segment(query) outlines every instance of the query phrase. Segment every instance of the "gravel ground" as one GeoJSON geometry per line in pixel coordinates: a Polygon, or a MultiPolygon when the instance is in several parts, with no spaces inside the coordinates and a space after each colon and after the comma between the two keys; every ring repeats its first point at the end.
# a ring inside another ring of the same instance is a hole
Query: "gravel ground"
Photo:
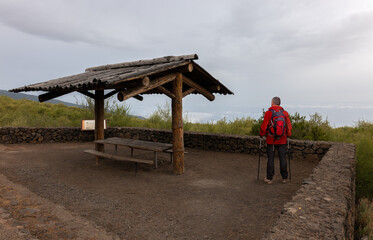
{"type": "MultiPolygon", "coordinates": [[[[287,184],[282,184],[280,180],[277,160],[276,173],[273,185],[266,185],[262,180],[264,176],[266,161],[262,158],[261,181],[256,181],[258,157],[242,154],[213,152],[189,149],[185,157],[186,173],[180,176],[172,175],[172,166],[169,162],[169,156],[160,154],[160,165],[157,170],[148,165],[140,165],[137,175],[133,163],[105,160],[101,160],[100,166],[95,166],[95,158],[82,152],[95,146],[91,143],[67,143],[65,144],[36,144],[0,145],[0,205],[0,236],[12,235],[8,239],[132,239],[258,239],[266,233],[276,221],[284,205],[300,187],[302,180],[310,174],[316,164],[296,160],[292,161],[293,180],[287,184]]],[[[152,159],[154,153],[142,151],[135,151],[135,156],[152,159]]],[[[121,147],[118,154],[129,155],[129,150],[121,147]]]]}

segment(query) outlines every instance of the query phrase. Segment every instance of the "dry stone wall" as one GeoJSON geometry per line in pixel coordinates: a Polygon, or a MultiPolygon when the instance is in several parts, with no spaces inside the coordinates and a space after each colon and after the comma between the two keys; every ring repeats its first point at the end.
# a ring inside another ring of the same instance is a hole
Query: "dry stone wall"
{"type": "MultiPolygon", "coordinates": [[[[256,136],[232,135],[211,133],[189,132],[184,132],[184,143],[186,147],[212,151],[232,152],[239,153],[258,154],[259,144],[260,138],[256,136]]],[[[169,130],[158,130],[143,128],[108,128],[104,136],[112,136],[158,142],[171,143],[172,141],[172,132],[169,130]]],[[[290,140],[290,149],[292,152],[294,158],[301,158],[313,161],[319,161],[331,146],[331,142],[304,141],[300,140],[290,140]]],[[[264,138],[261,154],[266,154],[266,146],[264,138]]]]}
{"type": "Polygon", "coordinates": [[[304,180],[303,184],[291,201],[285,204],[280,217],[275,225],[264,239],[349,239],[354,239],[355,199],[355,146],[351,144],[334,143],[318,165],[313,171],[309,178],[304,180]]]}
{"type": "MultiPolygon", "coordinates": [[[[277,222],[264,239],[353,239],[354,226],[355,196],[355,146],[351,144],[312,141],[290,140],[290,147],[293,158],[320,162],[308,179],[304,180],[303,185],[290,202],[286,204],[277,222]]],[[[82,131],[78,128],[11,128],[0,128],[0,144],[33,143],[75,142],[94,141],[94,131],[82,131]]],[[[260,138],[256,136],[232,135],[191,132],[184,132],[184,139],[185,147],[214,151],[254,154],[260,153],[258,149],[260,138]]],[[[158,130],[143,128],[128,128],[108,128],[105,132],[105,137],[118,137],[141,140],[168,143],[172,143],[172,132],[168,130],[158,130]]],[[[265,154],[265,142],[261,150],[261,154],[265,154]]]]}
{"type": "MultiPolygon", "coordinates": [[[[9,128],[0,128],[0,143],[10,144],[23,143],[44,143],[67,142],[81,142],[94,140],[94,131],[83,131],[79,128],[9,128]]],[[[239,153],[258,154],[259,144],[260,138],[255,136],[216,134],[193,132],[184,132],[184,143],[186,147],[212,151],[234,152],[239,153]]],[[[144,128],[126,128],[109,128],[105,130],[105,137],[118,137],[157,142],[172,143],[172,132],[169,130],[159,130],[144,128]]],[[[312,141],[290,140],[290,149],[294,158],[302,158],[311,161],[319,161],[332,145],[328,142],[318,142],[312,141]]],[[[266,155],[266,145],[263,139],[263,145],[261,149],[261,154],[266,155]]]]}
{"type": "Polygon", "coordinates": [[[18,128],[4,127],[0,129],[0,143],[6,144],[29,143],[44,143],[67,142],[90,141],[94,140],[94,131],[82,131],[78,128],[18,128]]]}

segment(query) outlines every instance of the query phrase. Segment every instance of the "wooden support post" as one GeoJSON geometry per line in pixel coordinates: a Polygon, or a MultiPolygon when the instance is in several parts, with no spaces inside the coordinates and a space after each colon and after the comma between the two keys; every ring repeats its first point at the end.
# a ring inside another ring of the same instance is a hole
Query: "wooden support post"
{"type": "Polygon", "coordinates": [[[182,109],[182,93],[183,75],[180,73],[178,73],[175,80],[173,82],[173,94],[176,96],[172,100],[172,123],[173,145],[173,170],[174,174],[184,174],[184,145],[183,132],[182,109]]]}
{"type": "MultiPolygon", "coordinates": [[[[104,139],[104,90],[96,90],[95,93],[95,140],[99,140],[104,139]]],[[[105,145],[96,143],[95,146],[96,151],[98,151],[103,152],[104,150],[104,146],[105,145]]],[[[96,157],[96,165],[98,165],[99,161],[99,157],[96,157]]]]}

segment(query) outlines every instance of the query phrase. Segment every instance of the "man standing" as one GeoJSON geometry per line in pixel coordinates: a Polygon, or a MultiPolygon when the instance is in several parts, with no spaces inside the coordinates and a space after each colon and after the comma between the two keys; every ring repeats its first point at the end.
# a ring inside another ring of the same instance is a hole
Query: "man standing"
{"type": "Polygon", "coordinates": [[[268,159],[267,166],[267,174],[263,181],[269,184],[273,184],[274,168],[274,159],[275,149],[277,149],[279,157],[280,163],[280,171],[282,178],[282,182],[286,184],[288,176],[286,157],[286,151],[287,137],[290,137],[291,135],[292,128],[288,112],[287,112],[280,106],[281,102],[280,97],[274,97],[271,102],[271,106],[265,114],[263,124],[262,122],[260,133],[260,137],[266,135],[267,149],[267,155],[268,159]]]}

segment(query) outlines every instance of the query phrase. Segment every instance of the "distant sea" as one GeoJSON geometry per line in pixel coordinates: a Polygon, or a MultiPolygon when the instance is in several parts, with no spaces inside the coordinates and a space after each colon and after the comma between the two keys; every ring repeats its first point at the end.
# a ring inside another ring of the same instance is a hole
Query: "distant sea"
{"type": "MultiPolygon", "coordinates": [[[[308,119],[310,115],[317,113],[322,114],[323,120],[327,119],[332,127],[355,126],[360,121],[364,121],[373,122],[373,106],[333,105],[298,106],[292,105],[288,105],[283,107],[292,115],[297,112],[308,119]]],[[[236,118],[249,117],[257,120],[262,114],[263,108],[259,107],[249,107],[243,110],[221,111],[214,106],[209,109],[209,113],[204,111],[205,107],[199,107],[197,110],[197,106],[187,102],[183,107],[184,117],[191,122],[199,122],[203,123],[210,122],[215,122],[224,118],[228,121],[236,118]]],[[[155,101],[149,100],[140,102],[136,101],[130,103],[131,109],[131,114],[139,118],[149,117],[157,108],[155,101]]],[[[0,90],[0,95],[5,95],[17,99],[27,99],[37,101],[37,96],[29,94],[15,93],[10,93],[4,90],[0,90]]],[[[53,103],[62,103],[69,106],[75,106],[80,107],[79,105],[72,103],[76,100],[73,96],[69,96],[61,99],[66,101],[54,100],[50,101],[53,103]]],[[[264,109],[265,110],[269,109],[267,105],[264,109]]]]}
{"type": "Polygon", "coordinates": [[[344,106],[338,107],[325,107],[319,108],[315,107],[293,108],[288,108],[289,114],[293,114],[297,112],[307,117],[311,114],[318,113],[322,115],[323,119],[327,119],[332,127],[354,126],[360,121],[364,121],[373,122],[373,108],[354,107],[344,106]]]}
{"type": "MultiPolygon", "coordinates": [[[[364,121],[373,122],[373,108],[363,108],[341,107],[331,107],[284,107],[287,112],[291,115],[298,113],[302,116],[306,116],[306,119],[309,120],[311,115],[317,113],[321,115],[323,120],[328,120],[332,127],[355,126],[358,122],[362,120],[364,121]]],[[[191,112],[185,111],[184,113],[189,121],[196,122],[214,122],[221,119],[225,117],[227,121],[228,120],[233,120],[236,118],[249,117],[257,119],[262,115],[262,108],[248,108],[246,112],[216,112],[212,113],[202,112],[191,112]]],[[[267,108],[263,109],[267,111],[267,108]]]]}

